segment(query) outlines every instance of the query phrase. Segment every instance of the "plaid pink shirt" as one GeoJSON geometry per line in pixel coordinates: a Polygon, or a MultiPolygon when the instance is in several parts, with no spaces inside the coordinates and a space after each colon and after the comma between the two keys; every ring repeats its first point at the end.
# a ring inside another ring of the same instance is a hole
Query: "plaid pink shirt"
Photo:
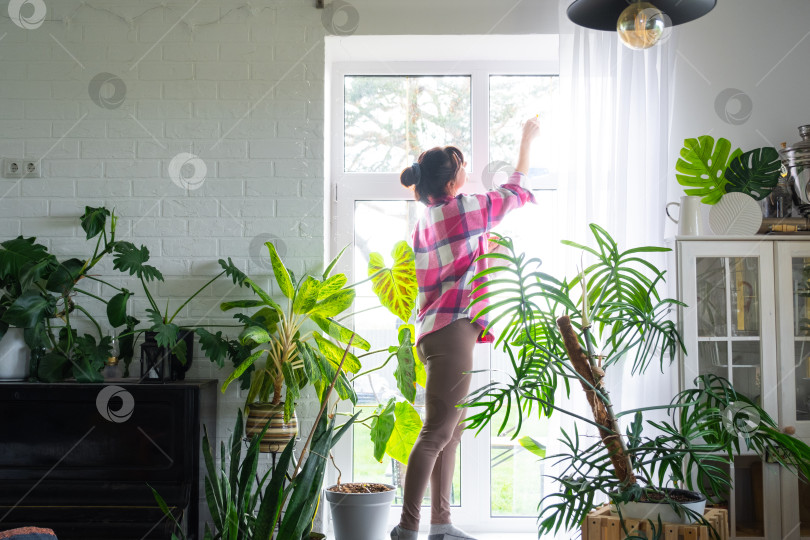
{"type": "MultiPolygon", "coordinates": [[[[416,273],[419,288],[417,322],[417,344],[425,335],[438,330],[461,318],[474,318],[485,306],[487,302],[480,302],[471,308],[473,299],[472,290],[483,281],[473,282],[473,276],[486,268],[486,261],[475,261],[478,257],[487,252],[487,232],[501,221],[508,212],[529,202],[535,202],[533,194],[523,186],[525,175],[515,171],[505,184],[484,194],[464,195],[443,198],[428,206],[420,218],[413,233],[416,273]]],[[[491,342],[495,340],[489,332],[486,336],[479,336],[478,342],[491,342]]],[[[484,329],[488,323],[485,316],[476,321],[484,329]]],[[[482,288],[475,296],[485,294],[482,288]]]]}

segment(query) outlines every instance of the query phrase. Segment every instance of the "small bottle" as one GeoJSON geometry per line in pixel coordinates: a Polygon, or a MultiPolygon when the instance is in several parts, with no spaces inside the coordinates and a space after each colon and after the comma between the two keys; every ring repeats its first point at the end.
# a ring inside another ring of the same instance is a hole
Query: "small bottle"
{"type": "Polygon", "coordinates": [[[121,366],[119,364],[119,357],[120,351],[119,340],[113,335],[110,348],[110,355],[107,359],[105,366],[102,371],[102,374],[105,380],[120,379],[122,376],[121,366]]]}

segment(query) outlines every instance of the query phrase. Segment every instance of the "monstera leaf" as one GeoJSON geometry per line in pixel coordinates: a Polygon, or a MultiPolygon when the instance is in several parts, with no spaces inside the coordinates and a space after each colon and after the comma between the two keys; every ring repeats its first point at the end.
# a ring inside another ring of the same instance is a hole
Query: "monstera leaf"
{"type": "Polygon", "coordinates": [[[373,283],[373,290],[378,297],[381,303],[404,322],[408,322],[415,303],[418,290],[416,280],[414,254],[412,250],[405,241],[399,241],[391,252],[395,262],[392,268],[384,267],[383,257],[377,253],[370,253],[368,271],[373,283]]]}
{"type": "Polygon", "coordinates": [[[706,135],[696,138],[686,139],[680,153],[681,157],[676,164],[676,177],[679,184],[690,188],[684,190],[686,195],[702,196],[702,202],[706,204],[716,204],[724,194],[727,181],[725,172],[729,163],[742,154],[741,150],[737,149],[731,152],[731,144],[727,139],[719,138],[716,144],[713,137],[706,135]]]}
{"type": "Polygon", "coordinates": [[[731,161],[724,176],[728,182],[726,186],[726,192],[741,192],[749,195],[758,200],[764,199],[777,184],[781,168],[781,162],[777,150],[771,147],[764,147],[746,152],[731,161]]]}

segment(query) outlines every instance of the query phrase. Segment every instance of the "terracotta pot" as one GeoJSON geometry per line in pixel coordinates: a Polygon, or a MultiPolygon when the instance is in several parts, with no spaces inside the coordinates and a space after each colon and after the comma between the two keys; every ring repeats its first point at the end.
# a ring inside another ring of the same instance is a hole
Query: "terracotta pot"
{"type": "Polygon", "coordinates": [[[260,434],[269,420],[270,424],[260,444],[260,452],[282,452],[286,446],[298,433],[298,423],[295,411],[287,424],[284,420],[284,402],[277,405],[270,403],[254,403],[249,406],[249,413],[246,419],[245,433],[249,437],[260,434]]]}

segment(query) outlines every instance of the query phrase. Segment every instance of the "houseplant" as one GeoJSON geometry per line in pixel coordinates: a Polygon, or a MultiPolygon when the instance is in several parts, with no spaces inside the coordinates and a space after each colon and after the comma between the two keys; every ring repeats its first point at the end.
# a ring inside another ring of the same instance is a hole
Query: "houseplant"
{"type": "MultiPolygon", "coordinates": [[[[241,273],[230,260],[226,261],[220,260],[222,271],[210,279],[187,298],[172,313],[169,309],[168,301],[162,313],[148,284],[153,281],[165,281],[162,273],[155,267],[148,264],[150,256],[149,251],[145,246],[137,247],[132,243],[119,241],[114,244],[114,268],[139,279],[145,296],[150,306],[146,312],[151,325],[146,332],[146,340],[144,346],[158,348],[158,354],[168,356],[170,360],[171,378],[180,380],[184,379],[184,373],[190,368],[193,351],[193,334],[197,333],[205,344],[210,343],[211,334],[201,326],[183,326],[175,323],[176,318],[185,307],[204,290],[219,278],[227,274],[241,273]]],[[[132,293],[124,289],[116,298],[124,295],[124,304],[132,293]]]]}
{"type": "MultiPolygon", "coordinates": [[[[112,253],[115,246],[116,216],[105,208],[86,207],[85,212],[81,217],[81,226],[88,240],[97,239],[93,254],[86,259],[71,258],[61,262],[34,238],[19,237],[0,243],[0,289],[4,290],[0,302],[0,337],[10,327],[24,330],[24,340],[31,350],[45,350],[33,375],[46,381],[56,381],[71,376],[82,382],[97,382],[101,380],[100,372],[109,354],[112,338],[103,332],[100,324],[82,304],[79,299],[89,299],[106,304],[106,313],[111,327],[125,327],[129,333],[137,323],[135,319],[126,315],[127,290],[113,287],[120,292],[107,301],[79,286],[82,280],[103,282],[90,272],[104,257],[112,253]],[[85,315],[97,332],[98,338],[89,333],[79,336],[72,316],[76,311],[85,315]]],[[[128,364],[132,356],[132,339],[121,338],[121,355],[128,364]]]]}
{"type": "Polygon", "coordinates": [[[810,446],[780,432],[772,419],[752,400],[736,392],[727,380],[711,375],[696,378],[693,387],[679,393],[669,404],[617,412],[604,384],[608,371],[622,359],[631,363],[633,374],[641,374],[654,362],[662,367],[684,348],[679,333],[667,314],[680,302],[660,297],[657,288],[664,283],[664,273],[642,257],[647,253],[667,251],[656,247],[642,247],[621,251],[605,229],[591,224],[596,248],[563,242],[592,256],[595,260],[573,279],[560,280],[536,270],[537,261],[516,253],[510,239],[496,240],[506,252],[484,255],[494,263],[485,273],[499,272],[498,278],[489,284],[499,288],[483,295],[492,303],[481,312],[504,324],[495,343],[511,357],[514,374],[508,382],[494,382],[471,393],[466,404],[476,412],[468,418],[470,428],[482,430],[502,408],[517,415],[519,424],[527,413],[547,417],[557,411],[595,429],[599,436],[595,443],[580,437],[579,427],[561,433],[562,452],[549,457],[558,468],[551,476],[560,489],[544,498],[539,518],[540,533],[575,529],[604,499],[613,503],[623,523],[634,502],[646,501],[661,505],[641,516],[660,532],[661,510],[670,510],[686,522],[699,520],[709,525],[688,503],[704,498],[715,501],[732,483],[724,468],[743,447],[778,460],[782,465],[807,477],[810,472],[810,446]],[[571,383],[582,387],[591,413],[582,415],[557,405],[554,394],[571,383]],[[667,412],[667,420],[645,420],[644,414],[654,410],[667,412]],[[619,420],[633,418],[622,433],[619,420]],[[685,488],[695,493],[685,495],[671,487],[685,488]]]}
{"type": "MultiPolygon", "coordinates": [[[[337,428],[334,414],[326,414],[329,398],[348,354],[348,344],[333,376],[321,399],[321,406],[311,431],[302,449],[299,461],[293,465],[293,473],[288,473],[293,462],[294,439],[287,443],[277,463],[260,478],[257,474],[261,440],[270,423],[249,439],[248,449],[242,458],[243,422],[241,408],[238,413],[232,436],[228,444],[229,454],[223,442],[220,452],[221,460],[218,470],[206,431],[203,441],[203,450],[207,473],[205,481],[206,498],[213,520],[213,532],[206,523],[204,539],[239,540],[273,540],[278,525],[277,539],[324,538],[311,530],[313,519],[319,505],[320,495],[328,454],[356,419],[356,415],[337,428]]],[[[177,518],[159,494],[152,488],[154,498],[165,515],[174,522],[181,537],[185,538],[177,518]]]]}
{"type": "MultiPolygon", "coordinates": [[[[240,272],[228,271],[235,283],[250,288],[258,298],[226,302],[221,305],[222,310],[254,309],[253,314],[238,313],[234,316],[245,326],[237,340],[228,340],[220,335],[208,335],[209,358],[219,363],[229,356],[236,366],[222,385],[223,392],[238,378],[247,392],[248,423],[255,430],[272,417],[276,423],[274,433],[266,441],[265,450],[280,450],[295,433],[294,407],[304,387],[311,384],[320,398],[333,377],[337,376],[336,389],[339,398],[356,404],[356,397],[348,374],[359,374],[362,365],[358,356],[348,351],[342,371],[335,371],[344,351],[331,340],[370,352],[370,343],[337,320],[348,314],[355,297],[355,285],[348,285],[345,274],[332,273],[342,253],[331,262],[320,276],[306,275],[298,279],[284,264],[272,243],[268,241],[267,247],[276,284],[286,300],[280,305],[252,279],[240,272]]],[[[376,446],[384,453],[389,444],[401,453],[410,450],[405,440],[414,440],[421,426],[414,424],[413,417],[419,418],[411,404],[415,398],[419,370],[413,352],[413,331],[401,330],[398,344],[375,352],[388,352],[390,358],[397,358],[396,375],[399,387],[406,399],[397,404],[391,404],[371,416],[371,420],[384,417],[385,421],[373,424],[371,434],[376,446]],[[392,437],[395,423],[398,428],[396,437],[392,437]]],[[[390,309],[410,313],[415,299],[415,290],[393,286],[401,283],[400,274],[414,274],[406,265],[413,266],[413,254],[404,242],[397,249],[403,254],[392,268],[379,267],[372,275],[377,290],[381,291],[381,303],[390,309]]]]}
{"type": "MultiPolygon", "coordinates": [[[[93,254],[85,259],[73,258],[60,261],[33,238],[19,237],[0,243],[0,339],[11,328],[23,330],[25,342],[31,351],[43,351],[33,372],[33,378],[53,382],[72,377],[81,382],[100,382],[102,377],[100,372],[110,354],[113,337],[119,341],[119,358],[124,364],[124,376],[128,375],[137,334],[145,330],[136,328],[140,321],[127,313],[128,303],[133,293],[127,289],[113,285],[93,273],[93,269],[107,256],[112,256],[114,268],[139,278],[151,307],[146,312],[152,323],[147,332],[154,336],[155,346],[166,347],[178,358],[180,373],[188,367],[186,359],[191,333],[182,334],[182,330],[173,321],[183,308],[206,287],[226,273],[237,271],[230,262],[220,261],[224,269],[192,295],[172,314],[161,312],[147,285],[149,281],[162,281],[163,277],[158,269],[148,264],[150,251],[144,246],[136,247],[133,243],[116,239],[117,216],[105,207],[87,207],[79,221],[88,241],[95,240],[93,254]],[[103,304],[107,319],[105,325],[113,328],[113,336],[102,330],[102,325],[82,303],[85,299],[103,304]],[[78,336],[74,312],[82,312],[96,331],[97,337],[89,333],[78,336]],[[100,283],[113,290],[113,294],[107,299],[81,286],[83,280],[100,283]]],[[[197,328],[203,340],[209,336],[201,328],[197,328]]]]}

